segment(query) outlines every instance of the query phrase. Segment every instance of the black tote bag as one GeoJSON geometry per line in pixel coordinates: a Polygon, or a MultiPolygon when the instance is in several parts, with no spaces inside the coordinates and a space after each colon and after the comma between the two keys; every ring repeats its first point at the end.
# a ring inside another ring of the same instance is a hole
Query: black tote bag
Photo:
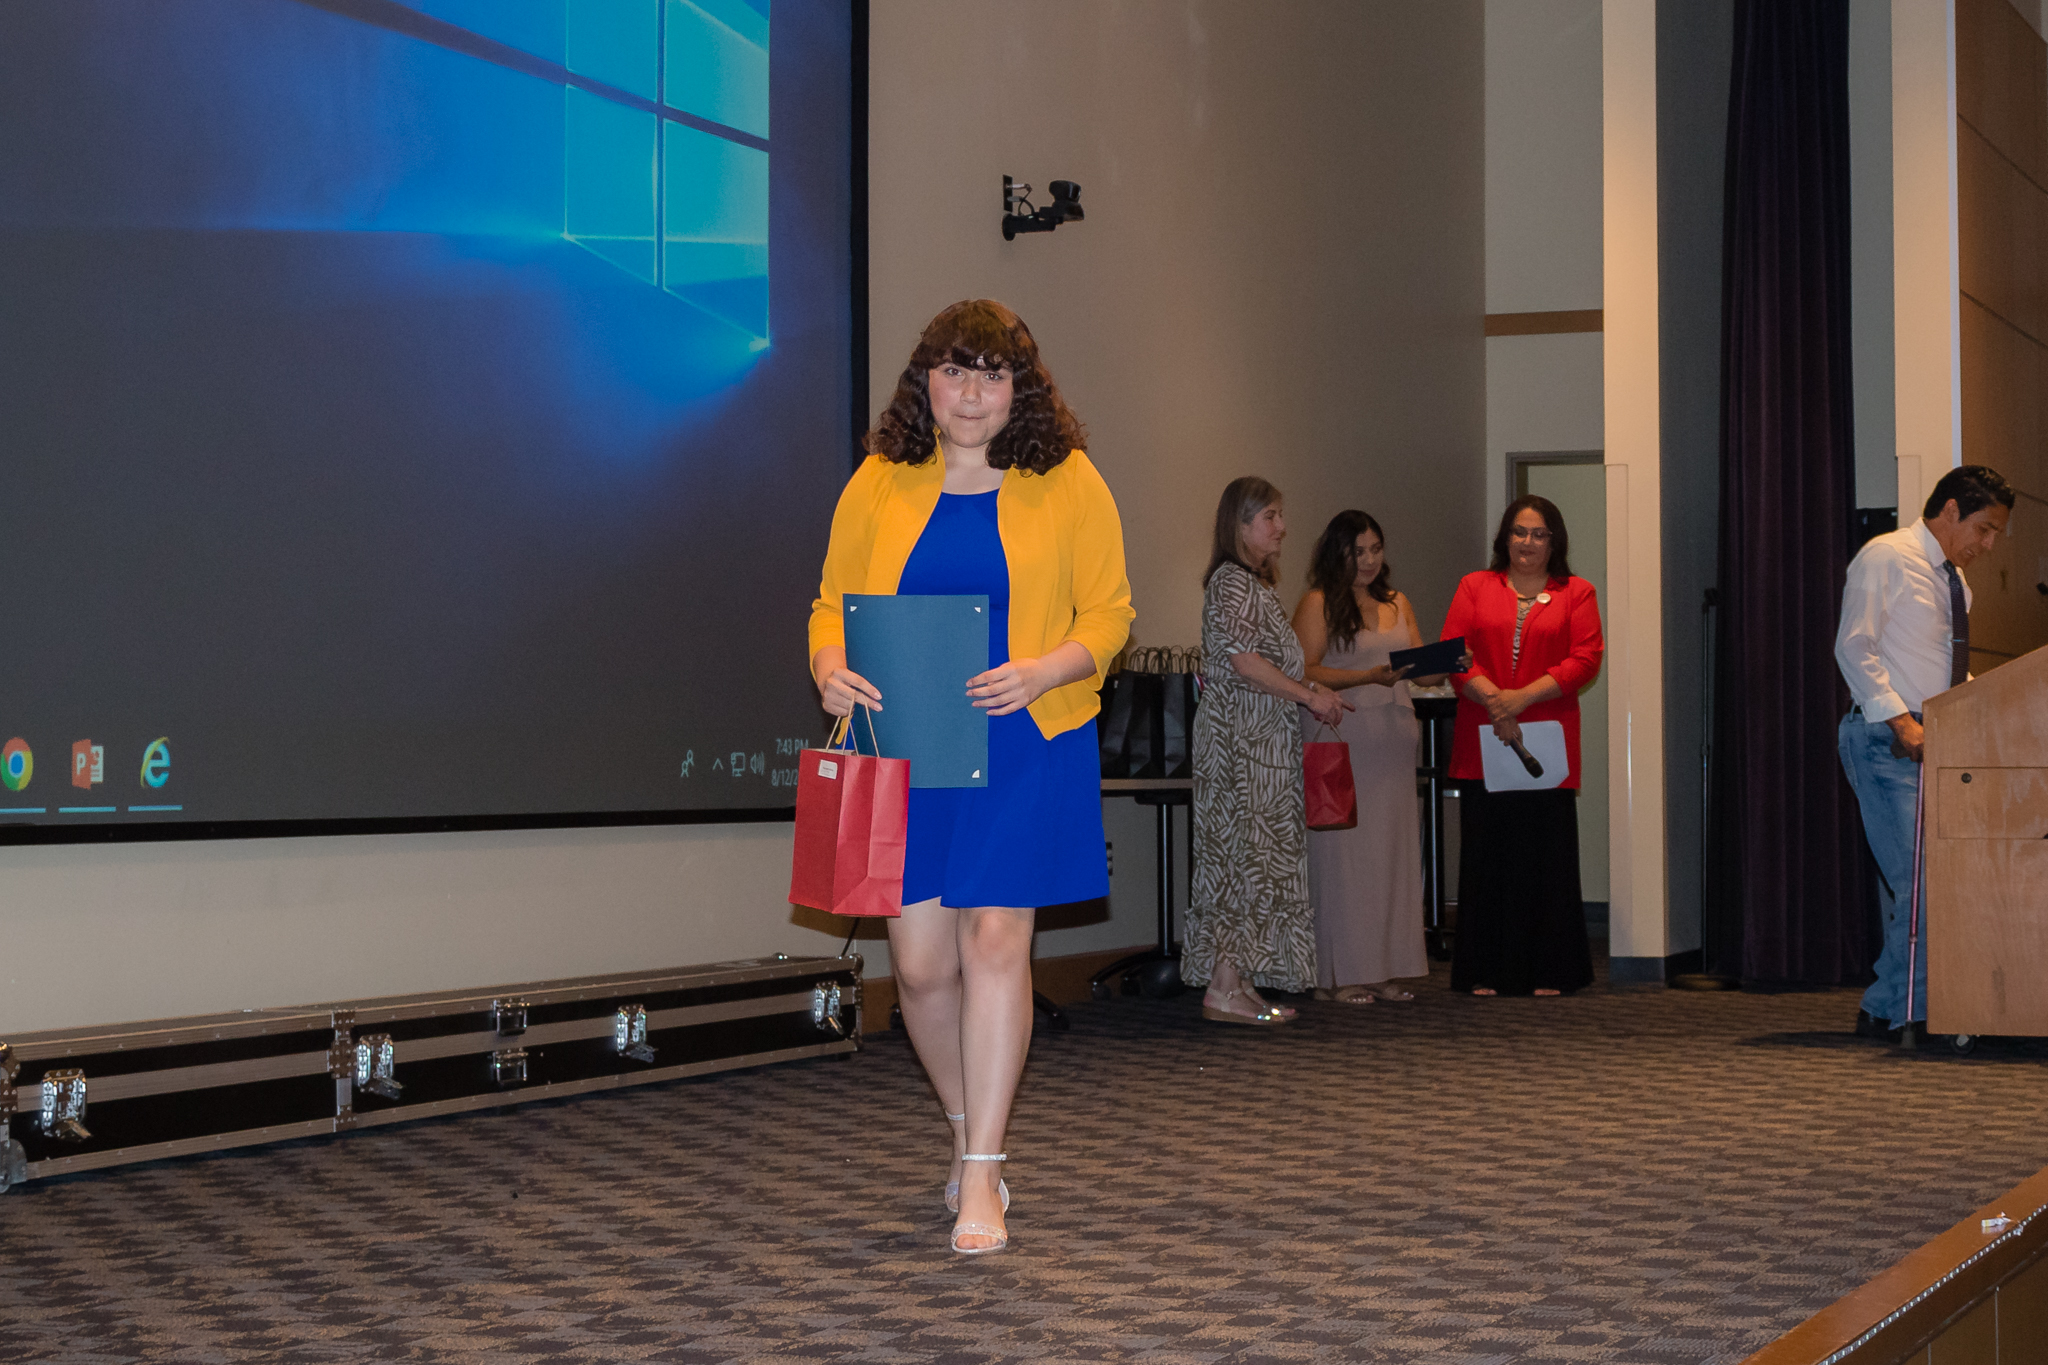
{"type": "Polygon", "coordinates": [[[1098,724],[1102,777],[1110,779],[1186,778],[1192,776],[1191,733],[1200,691],[1200,649],[1175,650],[1157,647],[1133,650],[1124,668],[1110,675],[1102,690],[1102,709],[1098,724]]]}

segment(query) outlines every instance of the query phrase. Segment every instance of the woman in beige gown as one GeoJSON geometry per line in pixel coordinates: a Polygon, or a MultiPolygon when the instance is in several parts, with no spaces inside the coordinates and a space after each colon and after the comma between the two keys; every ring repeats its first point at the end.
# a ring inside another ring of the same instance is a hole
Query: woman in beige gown
{"type": "Polygon", "coordinates": [[[1352,829],[1308,832],[1309,890],[1315,908],[1319,997],[1360,1004],[1413,998],[1394,981],[1428,973],[1422,918],[1423,897],[1416,771],[1419,731],[1404,672],[1389,667],[1390,652],[1422,644],[1411,603],[1389,585],[1382,530],[1371,516],[1355,509],[1335,516],[1317,544],[1310,572],[1311,586],[1294,612],[1293,628],[1303,645],[1307,678],[1339,691],[1356,709],[1344,717],[1339,737],[1348,743],[1358,802],[1358,822],[1352,829]]]}

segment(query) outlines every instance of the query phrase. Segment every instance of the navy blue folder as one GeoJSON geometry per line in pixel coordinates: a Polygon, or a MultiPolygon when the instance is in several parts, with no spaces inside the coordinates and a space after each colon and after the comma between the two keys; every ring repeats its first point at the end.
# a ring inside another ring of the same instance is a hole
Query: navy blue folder
{"type": "Polygon", "coordinates": [[[852,727],[859,750],[909,760],[912,788],[986,786],[988,769],[988,716],[967,698],[967,680],[989,670],[991,614],[986,596],[847,594],[843,600],[848,667],[874,685],[882,698],[882,711],[872,713],[856,707],[852,727]],[[872,716],[873,743],[867,731],[872,716]]]}
{"type": "Polygon", "coordinates": [[[1426,676],[1457,671],[1465,650],[1465,636],[1425,644],[1415,648],[1392,651],[1389,656],[1389,666],[1397,670],[1405,666],[1411,666],[1411,676],[1426,676]]]}

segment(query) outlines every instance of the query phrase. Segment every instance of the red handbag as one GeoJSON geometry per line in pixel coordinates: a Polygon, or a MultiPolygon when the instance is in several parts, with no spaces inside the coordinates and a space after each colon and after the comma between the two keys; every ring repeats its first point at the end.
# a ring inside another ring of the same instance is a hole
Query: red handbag
{"type": "Polygon", "coordinates": [[[908,812],[909,761],[860,754],[852,748],[849,722],[846,734],[848,748],[832,747],[800,751],[790,902],[839,915],[896,917],[901,915],[908,812]]]}
{"type": "Polygon", "coordinates": [[[1356,794],[1348,744],[1340,740],[1305,742],[1303,746],[1303,766],[1306,824],[1309,829],[1322,831],[1355,828],[1358,818],[1356,794]]]}

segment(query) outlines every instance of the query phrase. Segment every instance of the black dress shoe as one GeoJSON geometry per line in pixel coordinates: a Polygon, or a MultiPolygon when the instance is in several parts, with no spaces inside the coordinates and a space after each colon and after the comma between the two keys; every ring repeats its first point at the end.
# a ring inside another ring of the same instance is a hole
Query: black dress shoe
{"type": "Polygon", "coordinates": [[[1891,1026],[1889,1021],[1876,1018],[1866,1011],[1859,1009],[1854,1029],[1855,1037],[1890,1042],[1897,1042],[1900,1030],[1891,1026]]]}

